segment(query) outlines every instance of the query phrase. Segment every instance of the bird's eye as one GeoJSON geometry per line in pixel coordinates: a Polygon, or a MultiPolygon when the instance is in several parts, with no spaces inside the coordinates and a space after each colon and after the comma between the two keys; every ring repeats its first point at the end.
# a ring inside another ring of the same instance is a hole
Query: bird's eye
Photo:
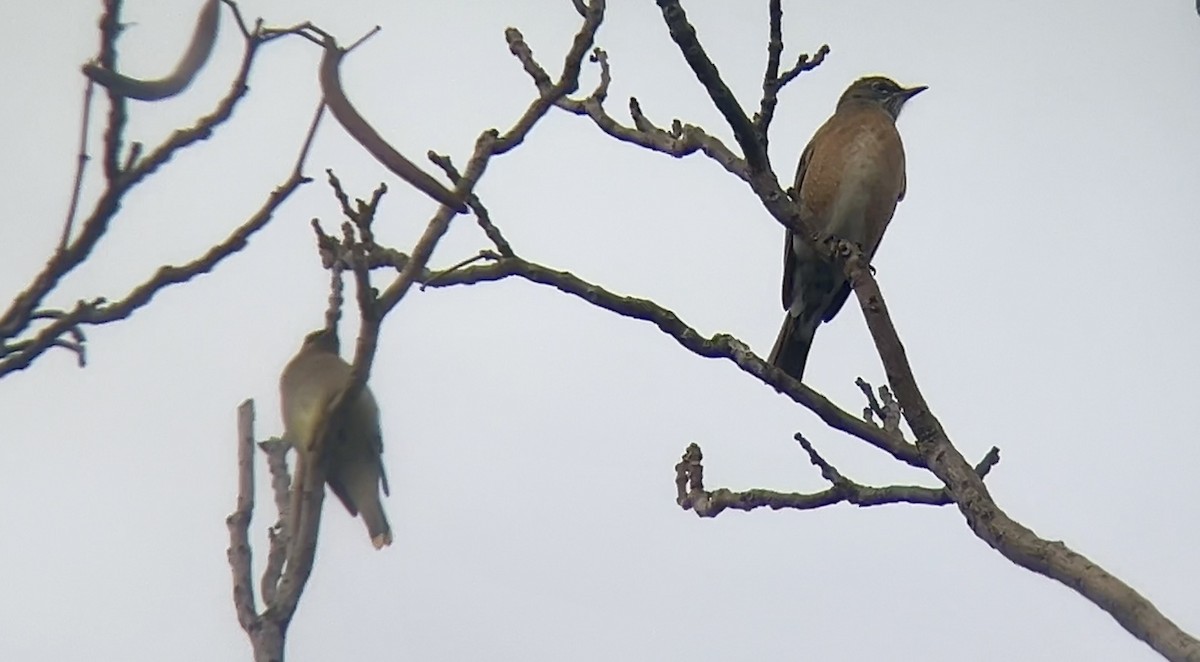
{"type": "Polygon", "coordinates": [[[882,94],[886,94],[890,92],[890,86],[884,81],[876,81],[873,85],[873,89],[877,92],[882,94]]]}

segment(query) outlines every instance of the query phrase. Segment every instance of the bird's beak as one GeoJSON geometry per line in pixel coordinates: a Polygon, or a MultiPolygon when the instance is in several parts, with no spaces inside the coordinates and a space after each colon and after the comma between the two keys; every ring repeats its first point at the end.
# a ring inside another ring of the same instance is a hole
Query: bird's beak
{"type": "Polygon", "coordinates": [[[903,89],[900,95],[905,101],[928,89],[928,86],[917,86],[915,87],[903,89]]]}

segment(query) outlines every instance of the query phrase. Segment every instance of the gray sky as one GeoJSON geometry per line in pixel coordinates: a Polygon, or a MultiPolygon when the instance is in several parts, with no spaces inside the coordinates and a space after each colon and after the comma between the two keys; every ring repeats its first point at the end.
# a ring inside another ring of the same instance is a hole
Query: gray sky
{"type": "MultiPolygon", "coordinates": [[[[289,659],[547,660],[918,659],[1138,660],[1157,659],[1105,614],[1062,586],[1013,566],[972,535],[955,509],[906,506],[724,514],[704,521],[674,505],[673,466],[689,441],[703,445],[709,487],[818,491],[826,486],[790,436],[801,429],[846,476],[872,484],[931,481],[849,438],[731,366],[691,355],[650,325],[615,316],[541,286],[515,281],[411,294],[386,322],[371,385],[381,404],[396,544],[380,554],[336,501],[328,501],[316,568],[290,632],[289,659]]],[[[776,170],[790,180],[798,153],[850,80],[875,71],[932,89],[908,105],[900,123],[908,154],[908,189],[874,265],[925,395],[957,445],[972,462],[998,444],[1003,459],[987,481],[1003,508],[1043,536],[1064,541],[1131,584],[1188,631],[1200,633],[1197,556],[1200,488],[1191,381],[1200,366],[1196,209],[1200,208],[1200,21],[1191,2],[875,2],[785,3],[786,59],[829,42],[833,54],[783,93],[771,147],[776,170]]],[[[260,438],[279,433],[276,377],[307,331],[320,326],[327,294],[307,221],[341,222],[322,173],[332,166],[352,193],[365,198],[380,180],[390,183],[377,226],[381,241],[406,250],[435,206],[398,182],[327,122],[309,160],[310,183],[242,253],[121,323],[91,330],[87,369],[61,350],[0,381],[0,585],[0,660],[202,660],[250,658],[232,607],[224,519],[235,503],[235,405],[255,397],[260,438]]],[[[742,183],[699,155],[679,161],[610,140],[585,120],[553,112],[515,153],[495,160],[477,191],[520,254],[623,293],[655,299],[704,333],[731,332],[765,356],[778,329],[782,231],[742,183]]],[[[556,75],[579,21],[567,0],[492,2],[244,1],[243,12],[280,26],[309,19],[348,42],[378,23],[385,30],[343,63],[343,81],[357,107],[404,153],[449,152],[461,166],[481,129],[510,126],[535,92],[502,38],[505,26],[519,26],[541,62],[556,75]]],[[[287,174],[317,99],[318,47],[295,38],[265,48],[235,119],[137,189],[91,260],[54,295],[57,306],[99,295],[117,299],[161,264],[188,261],[243,220],[287,174]]],[[[5,149],[0,151],[8,235],[0,275],[5,298],[22,288],[54,246],[69,196],[83,83],[78,67],[94,54],[99,3],[10,3],[2,10],[5,149]]],[[[733,141],[668,37],[654,2],[614,1],[598,38],[614,66],[609,111],[623,119],[629,94],[662,126],[677,117],[733,141]]],[[[685,2],[703,41],[744,104],[756,104],[765,50],[766,2],[685,2]]],[[[806,377],[851,412],[862,406],[853,378],[883,379],[860,312],[851,305],[818,333],[806,377]]],[[[157,77],[174,63],[199,1],[128,2],[121,57],[128,74],[157,77]]],[[[212,63],[187,93],[166,103],[134,106],[128,137],[152,145],[214,105],[238,65],[241,39],[226,14],[212,63]]],[[[433,259],[443,268],[488,245],[470,219],[460,217],[433,259]]],[[[261,489],[257,541],[273,517],[261,489]]]]}

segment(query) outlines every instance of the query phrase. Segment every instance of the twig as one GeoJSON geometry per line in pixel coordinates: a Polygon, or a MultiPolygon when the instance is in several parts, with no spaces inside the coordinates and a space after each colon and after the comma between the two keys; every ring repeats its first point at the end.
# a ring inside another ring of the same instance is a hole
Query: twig
{"type": "Polygon", "coordinates": [[[228,6],[229,6],[234,16],[235,22],[244,39],[252,39],[252,32],[248,27],[243,17],[237,4],[234,0],[221,0],[228,6]]]}
{"type": "Polygon", "coordinates": [[[870,384],[860,377],[856,379],[855,383],[867,399],[868,405],[864,410],[864,418],[870,422],[872,414],[879,418],[881,426],[886,416],[875,397],[870,384]]]}
{"type": "MultiPolygon", "coordinates": [[[[629,105],[634,126],[625,126],[608,114],[603,105],[608,93],[608,87],[611,81],[611,73],[607,55],[603,49],[594,48],[590,60],[600,65],[600,81],[591,94],[583,99],[575,99],[564,96],[555,105],[573,114],[588,117],[605,133],[619,140],[679,158],[698,152],[703,153],[740,179],[750,182],[751,174],[746,162],[735,154],[718,139],[708,134],[700,127],[675,121],[670,131],[657,127],[645,117],[636,99],[631,97],[629,105]]],[[[532,51],[524,41],[519,31],[510,28],[506,35],[509,41],[510,49],[533,79],[540,91],[549,85],[549,79],[534,58],[532,51]]]]}
{"type": "MultiPolygon", "coordinates": [[[[590,0],[584,15],[584,24],[577,33],[564,59],[563,69],[558,81],[549,87],[539,86],[540,95],[534,100],[510,131],[497,139],[495,154],[502,154],[514,148],[522,142],[535,122],[543,116],[551,106],[558,104],[560,100],[578,89],[578,79],[582,65],[582,60],[594,43],[595,35],[603,19],[606,6],[605,0],[590,0]]],[[[509,42],[511,51],[514,37],[524,43],[519,31],[510,27],[506,32],[506,38],[509,42]]]]}
{"type": "Polygon", "coordinates": [[[64,251],[69,244],[77,211],[87,165],[89,158],[87,151],[88,132],[90,123],[93,87],[90,81],[85,84],[81,118],[79,149],[77,156],[77,166],[66,218],[57,251],[64,251]]]}
{"type": "MultiPolygon", "coordinates": [[[[65,250],[57,251],[25,290],[16,296],[0,319],[0,338],[11,338],[27,328],[31,314],[57,285],[62,278],[85,260],[105,233],[125,194],[139,182],[162,166],[178,151],[210,136],[215,128],[230,117],[235,106],[248,89],[246,83],[259,43],[252,39],[247,42],[241,68],[229,91],[211,114],[200,119],[194,127],[177,131],[133,168],[121,171],[120,177],[110,176],[109,185],[96,202],[92,212],[84,222],[78,235],[65,250]]],[[[116,96],[106,136],[106,165],[112,159],[111,170],[117,171],[115,150],[119,150],[120,128],[124,121],[123,111],[117,114],[117,107],[123,108],[123,100],[116,96]]],[[[108,0],[112,6],[101,25],[106,26],[109,20],[116,21],[116,0],[108,0]]],[[[104,64],[107,54],[103,48],[100,60],[104,64]]]]}
{"type": "Polygon", "coordinates": [[[465,259],[443,270],[431,274],[427,277],[423,274],[415,280],[422,283],[419,289],[423,291],[436,283],[441,279],[467,266],[483,260],[493,260],[500,259],[500,256],[489,251],[481,251],[476,255],[465,259]]]}
{"type": "Polygon", "coordinates": [[[344,52],[349,53],[351,52],[367,41],[381,31],[381,26],[376,25],[365,34],[346,48],[344,52]]]}
{"type": "MultiPolygon", "coordinates": [[[[266,225],[279,207],[301,186],[311,180],[301,173],[311,144],[311,138],[321,116],[318,110],[288,179],[272,192],[262,206],[254,214],[222,241],[191,262],[175,266],[163,265],[152,276],[120,299],[111,303],[101,298],[79,306],[37,333],[28,345],[0,360],[0,376],[28,367],[37,356],[55,344],[54,340],[61,334],[82,324],[98,325],[124,319],[140,308],[148,304],[157,293],[168,286],[185,282],[196,276],[210,271],[223,260],[246,246],[252,236],[266,225]]],[[[53,270],[45,269],[32,286],[16,298],[6,315],[12,315],[15,321],[21,307],[34,298],[36,293],[45,289],[41,296],[45,296],[61,276],[60,270],[74,268],[61,266],[53,270]]],[[[25,313],[23,329],[40,313],[25,313]]],[[[82,240],[82,236],[76,240],[76,246],[82,240]]]]}
{"type": "Polygon", "coordinates": [[[681,460],[675,467],[675,480],[677,491],[677,504],[686,510],[693,510],[699,517],[714,517],[728,509],[747,511],[759,508],[808,510],[826,507],[845,502],[861,507],[867,507],[900,503],[941,506],[953,503],[943,489],[906,485],[894,485],[882,487],[867,486],[848,480],[819,455],[803,436],[797,434],[796,438],[809,456],[811,462],[821,470],[822,476],[833,485],[828,489],[813,493],[780,492],[766,489],[735,491],[724,488],[709,491],[704,488],[702,454],[699,446],[693,443],[688,446],[681,460]]]}
{"type": "MultiPolygon", "coordinates": [[[[484,231],[486,236],[491,240],[501,255],[508,256],[515,256],[513,249],[500,230],[492,221],[487,209],[475,194],[471,193],[466,202],[476,217],[477,223],[484,231]]],[[[463,178],[453,164],[449,156],[436,154],[431,151],[428,156],[432,162],[439,166],[456,185],[463,178]]]]}
{"type": "Polygon", "coordinates": [[[782,11],[781,0],[769,0],[769,24],[768,57],[762,83],[763,92],[758,113],[754,119],[755,130],[764,148],[768,146],[769,130],[778,101],[778,93],[801,73],[815,68],[821,64],[830,50],[828,45],[822,45],[810,61],[808,54],[801,54],[792,68],[780,75],[779,66],[784,46],[782,35],[782,11]]]}
{"type": "Polygon", "coordinates": [[[733,131],[735,137],[752,172],[765,172],[770,170],[769,158],[752,122],[741,107],[732,92],[722,79],[715,65],[706,53],[678,0],[656,0],[660,8],[671,37],[675,42],[698,80],[706,89],[714,105],[721,113],[733,131]]]}

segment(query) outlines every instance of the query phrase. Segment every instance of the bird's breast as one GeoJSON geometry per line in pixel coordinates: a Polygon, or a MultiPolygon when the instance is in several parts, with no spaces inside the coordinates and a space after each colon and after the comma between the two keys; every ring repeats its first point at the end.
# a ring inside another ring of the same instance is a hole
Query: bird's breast
{"type": "Polygon", "coordinates": [[[828,233],[865,245],[870,242],[870,235],[881,231],[891,216],[904,184],[904,161],[903,148],[894,124],[883,110],[844,117],[837,113],[814,137],[813,151],[800,185],[801,200],[828,233]]]}

